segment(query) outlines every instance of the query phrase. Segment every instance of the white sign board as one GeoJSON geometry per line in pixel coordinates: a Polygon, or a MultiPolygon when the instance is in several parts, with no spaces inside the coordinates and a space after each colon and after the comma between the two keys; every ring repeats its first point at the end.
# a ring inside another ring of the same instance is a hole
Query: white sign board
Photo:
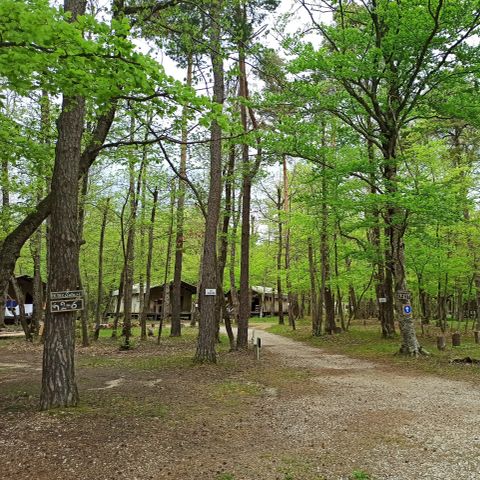
{"type": "Polygon", "coordinates": [[[216,294],[216,289],[205,289],[205,295],[208,296],[215,296],[216,294]]]}
{"type": "Polygon", "coordinates": [[[69,300],[77,298],[83,298],[83,291],[81,290],[77,290],[75,291],[68,291],[54,292],[50,292],[50,299],[53,300],[69,300]]]}
{"type": "Polygon", "coordinates": [[[387,303],[387,298],[382,297],[378,299],[379,301],[379,303],[387,303]]]}

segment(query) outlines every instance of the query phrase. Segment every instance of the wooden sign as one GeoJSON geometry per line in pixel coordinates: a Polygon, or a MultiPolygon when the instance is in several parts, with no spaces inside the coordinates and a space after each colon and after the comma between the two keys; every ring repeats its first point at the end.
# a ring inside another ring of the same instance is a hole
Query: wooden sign
{"type": "Polygon", "coordinates": [[[84,299],[75,299],[73,300],[52,300],[50,303],[50,311],[53,313],[58,313],[72,311],[79,311],[84,309],[84,299]]]}
{"type": "Polygon", "coordinates": [[[68,300],[78,298],[83,298],[84,294],[83,290],[78,290],[74,291],[72,290],[70,291],[50,292],[50,299],[53,300],[68,300]]]}
{"type": "Polygon", "coordinates": [[[410,296],[410,292],[406,291],[398,291],[397,295],[398,299],[403,300],[410,300],[411,294],[410,296]]]}
{"type": "Polygon", "coordinates": [[[77,291],[72,291],[50,292],[50,311],[53,313],[58,313],[72,311],[79,311],[84,309],[84,298],[83,300],[84,292],[81,290],[75,290],[77,291]]]}

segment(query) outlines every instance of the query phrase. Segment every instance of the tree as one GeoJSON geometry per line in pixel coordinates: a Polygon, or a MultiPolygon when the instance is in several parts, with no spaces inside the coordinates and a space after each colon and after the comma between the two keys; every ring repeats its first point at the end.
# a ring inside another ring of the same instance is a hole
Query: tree
{"type": "Polygon", "coordinates": [[[385,0],[371,0],[360,6],[354,2],[343,4],[325,3],[333,18],[333,23],[329,25],[318,19],[312,4],[300,0],[301,4],[310,16],[311,22],[321,39],[321,44],[317,49],[310,43],[297,42],[294,48],[297,58],[291,65],[291,71],[305,76],[305,81],[296,82],[294,88],[301,95],[322,97],[321,102],[314,101],[314,108],[321,108],[331,112],[376,146],[382,154],[381,169],[385,195],[384,215],[389,246],[385,265],[394,277],[394,289],[402,336],[402,353],[417,355],[423,352],[416,337],[412,315],[405,313],[408,300],[399,298],[399,293],[407,290],[404,244],[405,225],[405,210],[398,206],[395,200],[398,190],[400,156],[398,146],[401,135],[407,124],[419,115],[425,114],[433,92],[449,81],[452,69],[456,69],[468,48],[466,41],[475,34],[480,23],[480,14],[475,1],[462,1],[451,5],[441,0],[426,3],[418,0],[396,3],[385,0]],[[361,118],[369,118],[375,126],[372,131],[361,118]]]}
{"type": "MultiPolygon", "coordinates": [[[[50,292],[77,290],[80,282],[78,264],[80,243],[78,221],[78,183],[81,155],[81,144],[83,132],[85,109],[85,98],[79,95],[63,97],[61,114],[58,120],[58,138],[55,151],[55,164],[52,179],[52,205],[51,209],[50,244],[49,286],[50,292]]],[[[78,402],[78,392],[75,377],[74,355],[75,349],[75,329],[76,311],[54,312],[48,305],[45,323],[45,333],[40,404],[42,410],[58,407],[76,406],[78,402]]],[[[72,13],[71,21],[75,21],[78,16],[85,13],[85,3],[81,0],[66,0],[64,4],[65,11],[72,13]]]]}

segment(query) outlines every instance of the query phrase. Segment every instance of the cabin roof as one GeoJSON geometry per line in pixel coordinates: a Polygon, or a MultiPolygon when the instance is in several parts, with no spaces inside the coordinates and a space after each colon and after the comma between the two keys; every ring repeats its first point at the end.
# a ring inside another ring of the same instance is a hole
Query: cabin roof
{"type": "Polygon", "coordinates": [[[260,286],[251,286],[251,290],[255,293],[262,294],[273,294],[277,293],[274,289],[270,287],[260,286]]]}
{"type": "MultiPolygon", "coordinates": [[[[195,294],[197,289],[196,286],[183,281],[181,281],[181,287],[189,291],[193,294],[195,294]]],[[[132,294],[134,295],[138,295],[140,291],[140,284],[135,284],[133,285],[132,294]]],[[[151,285],[150,289],[159,288],[163,288],[163,284],[159,284],[155,285],[151,285]]],[[[119,291],[118,289],[112,292],[112,297],[118,296],[119,295],[119,291]]],[[[170,287],[171,286],[173,285],[173,281],[169,282],[170,287]]]]}

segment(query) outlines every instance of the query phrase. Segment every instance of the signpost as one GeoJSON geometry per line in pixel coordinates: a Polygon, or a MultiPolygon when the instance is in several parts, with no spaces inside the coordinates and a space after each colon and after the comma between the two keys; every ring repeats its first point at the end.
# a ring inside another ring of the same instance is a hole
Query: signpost
{"type": "Polygon", "coordinates": [[[409,291],[398,291],[397,293],[398,299],[403,300],[410,300],[411,296],[409,291]]]}
{"type": "Polygon", "coordinates": [[[75,290],[77,291],[72,291],[50,292],[50,311],[53,313],[58,313],[70,311],[79,311],[84,309],[84,292],[81,290],[75,290]]]}
{"type": "Polygon", "coordinates": [[[403,311],[405,315],[411,315],[412,311],[412,307],[409,305],[404,305],[403,307],[403,311]]]}

